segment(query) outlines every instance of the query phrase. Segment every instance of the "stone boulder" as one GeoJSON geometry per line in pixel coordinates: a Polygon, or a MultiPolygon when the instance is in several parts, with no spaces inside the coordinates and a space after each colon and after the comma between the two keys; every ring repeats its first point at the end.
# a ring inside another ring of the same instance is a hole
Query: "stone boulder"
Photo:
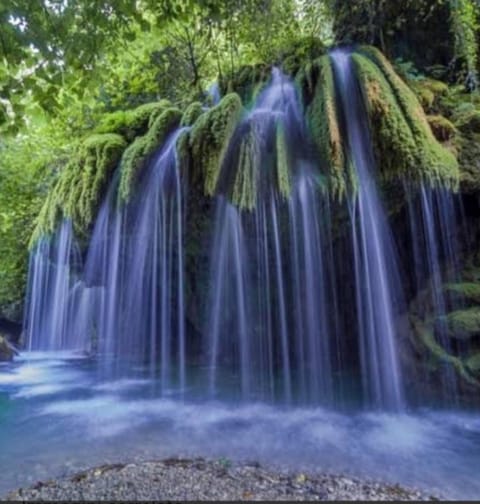
{"type": "Polygon", "coordinates": [[[5,336],[1,335],[0,336],[0,361],[9,361],[13,360],[14,356],[19,354],[18,353],[14,346],[9,342],[5,336]]]}

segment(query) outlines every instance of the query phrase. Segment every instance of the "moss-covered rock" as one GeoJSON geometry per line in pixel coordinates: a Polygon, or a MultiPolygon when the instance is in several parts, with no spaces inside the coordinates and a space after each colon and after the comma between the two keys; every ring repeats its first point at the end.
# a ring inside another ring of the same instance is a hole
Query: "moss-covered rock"
{"type": "Polygon", "coordinates": [[[428,78],[418,79],[409,81],[409,85],[415,93],[423,108],[429,112],[438,112],[440,107],[441,99],[449,92],[448,85],[441,81],[428,78]]]}
{"type": "Polygon", "coordinates": [[[435,358],[438,363],[445,364],[452,366],[463,380],[468,384],[475,387],[480,387],[480,382],[468,371],[466,366],[460,358],[450,354],[437,342],[434,336],[432,328],[427,324],[425,324],[416,318],[413,323],[414,332],[419,339],[430,352],[430,355],[435,358]]]}
{"type": "Polygon", "coordinates": [[[326,54],[326,48],[322,41],[317,37],[311,36],[307,36],[296,40],[287,47],[282,49],[279,53],[276,59],[276,64],[281,67],[284,72],[292,76],[293,76],[305,65],[313,61],[326,54]]]}
{"type": "Polygon", "coordinates": [[[118,111],[103,115],[98,125],[95,129],[96,133],[104,134],[105,133],[115,133],[123,136],[126,140],[130,142],[136,137],[145,134],[151,126],[156,118],[167,108],[171,107],[169,100],[162,100],[162,101],[144,104],[132,110],[122,111],[118,111]]]}
{"type": "Polygon", "coordinates": [[[480,191],[480,133],[475,133],[471,131],[466,131],[464,127],[462,133],[457,136],[455,144],[458,151],[458,157],[460,169],[460,186],[462,193],[471,194],[480,191]]]}
{"type": "Polygon", "coordinates": [[[253,123],[246,134],[241,137],[238,158],[238,162],[236,167],[235,178],[231,193],[231,199],[234,204],[240,208],[250,210],[255,207],[257,198],[257,189],[258,175],[257,170],[260,159],[259,145],[258,143],[260,138],[253,123]]]}
{"type": "Polygon", "coordinates": [[[444,285],[444,292],[451,297],[455,299],[459,299],[465,302],[471,302],[476,303],[480,305],[480,283],[468,282],[464,282],[462,283],[453,283],[444,285]]]}
{"type": "Polygon", "coordinates": [[[243,113],[242,101],[237,93],[231,93],[224,97],[219,104],[202,114],[193,125],[190,135],[190,145],[194,169],[202,174],[204,192],[208,195],[214,195],[221,168],[225,158],[231,138],[243,113]]]}
{"type": "Polygon", "coordinates": [[[480,307],[475,306],[467,309],[452,311],[445,316],[437,318],[437,325],[445,326],[449,337],[457,339],[468,339],[475,335],[480,334],[480,307]]]}
{"type": "Polygon", "coordinates": [[[168,108],[161,113],[155,120],[148,131],[146,135],[136,138],[134,142],[126,149],[122,157],[121,164],[121,173],[119,187],[119,198],[121,202],[125,202],[129,200],[134,190],[140,172],[148,158],[164,143],[170,133],[174,131],[180,123],[182,116],[181,112],[175,108],[168,108]]]}
{"type": "Polygon", "coordinates": [[[480,374],[480,352],[470,355],[466,360],[466,366],[471,372],[476,374],[480,374]]]}
{"type": "Polygon", "coordinates": [[[122,136],[115,134],[95,134],[87,138],[81,143],[72,159],[64,167],[53,189],[48,196],[37,219],[36,226],[30,244],[34,245],[40,236],[50,234],[54,232],[61,218],[72,218],[74,229],[78,237],[83,237],[87,232],[88,228],[92,222],[101,199],[112,173],[117,165],[126,146],[126,143],[122,136]]]}
{"type": "Polygon", "coordinates": [[[251,102],[262,87],[266,85],[271,75],[271,65],[267,65],[263,63],[259,63],[254,65],[245,65],[241,67],[233,75],[223,76],[219,79],[219,85],[221,96],[231,93],[237,93],[245,103],[251,102]]]}
{"type": "Polygon", "coordinates": [[[5,361],[9,361],[13,360],[14,356],[18,354],[16,350],[3,335],[0,335],[0,362],[5,361]]]}
{"type": "Polygon", "coordinates": [[[458,114],[457,119],[455,124],[460,131],[465,134],[480,134],[480,109],[476,109],[471,109],[467,112],[458,114]]]}
{"type": "Polygon", "coordinates": [[[291,189],[291,168],[292,162],[290,157],[290,153],[288,148],[285,128],[282,123],[278,123],[276,127],[276,180],[279,193],[284,197],[288,197],[291,189]]]}
{"type": "Polygon", "coordinates": [[[441,142],[447,142],[453,139],[456,133],[456,129],[452,122],[443,116],[439,115],[428,115],[427,118],[430,127],[436,139],[441,142]]]}
{"type": "Polygon", "coordinates": [[[386,180],[391,179],[418,181],[427,181],[434,185],[438,183],[445,186],[457,188],[459,177],[458,164],[454,154],[439,144],[433,134],[421,105],[414,93],[396,73],[390,63],[377,49],[370,47],[363,47],[353,57],[368,108],[372,124],[372,134],[377,160],[383,176],[386,180]]]}
{"type": "Polygon", "coordinates": [[[204,111],[203,105],[199,102],[194,102],[188,106],[183,114],[180,125],[181,127],[190,126],[193,124],[204,111]]]}
{"type": "Polygon", "coordinates": [[[307,66],[297,78],[301,86],[312,91],[312,98],[306,109],[306,118],[312,138],[316,146],[320,158],[323,162],[324,168],[329,176],[329,191],[335,197],[342,197],[347,191],[348,181],[353,179],[346,160],[336,107],[336,96],[332,65],[329,56],[323,56],[307,66]]]}

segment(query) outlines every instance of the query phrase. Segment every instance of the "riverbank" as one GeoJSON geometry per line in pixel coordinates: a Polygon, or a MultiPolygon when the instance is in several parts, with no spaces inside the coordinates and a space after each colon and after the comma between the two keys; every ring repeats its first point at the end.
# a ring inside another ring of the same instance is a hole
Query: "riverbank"
{"type": "Polygon", "coordinates": [[[124,464],[111,464],[90,469],[62,479],[39,482],[31,487],[10,492],[3,500],[58,500],[106,500],[115,501],[138,500],[301,500],[384,500],[388,501],[411,500],[437,500],[436,498],[412,489],[406,489],[399,486],[372,482],[344,476],[308,473],[277,472],[263,467],[257,464],[237,464],[225,459],[210,461],[203,459],[167,459],[159,461],[124,464]]]}

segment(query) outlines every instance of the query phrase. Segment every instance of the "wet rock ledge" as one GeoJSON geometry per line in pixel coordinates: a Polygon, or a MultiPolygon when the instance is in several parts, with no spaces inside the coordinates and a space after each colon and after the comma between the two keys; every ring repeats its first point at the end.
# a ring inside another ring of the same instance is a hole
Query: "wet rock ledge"
{"type": "Polygon", "coordinates": [[[83,501],[108,500],[112,501],[133,500],[163,501],[168,500],[371,500],[397,501],[402,500],[438,500],[433,497],[414,490],[405,489],[395,485],[382,484],[341,476],[275,472],[255,464],[233,464],[227,460],[209,461],[202,459],[189,460],[183,459],[168,459],[163,461],[107,465],[81,472],[67,478],[54,481],[40,482],[29,488],[16,490],[3,498],[10,501],[15,500],[70,500],[83,501]]]}

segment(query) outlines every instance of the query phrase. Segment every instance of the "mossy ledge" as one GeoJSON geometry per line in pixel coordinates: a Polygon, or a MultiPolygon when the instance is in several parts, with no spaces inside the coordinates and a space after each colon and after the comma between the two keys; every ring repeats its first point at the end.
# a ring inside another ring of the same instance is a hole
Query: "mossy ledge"
{"type": "Polygon", "coordinates": [[[132,144],[126,149],[122,157],[121,164],[121,171],[119,187],[119,198],[122,203],[128,201],[133,193],[140,172],[146,161],[164,142],[170,133],[179,125],[183,115],[179,109],[171,107],[163,111],[154,121],[147,133],[143,136],[136,138],[132,144]]]}
{"type": "Polygon", "coordinates": [[[199,102],[193,102],[186,108],[181,120],[180,126],[182,127],[191,126],[201,115],[204,111],[204,106],[199,102]]]}
{"type": "Polygon", "coordinates": [[[195,171],[201,172],[204,186],[204,193],[210,196],[214,195],[222,166],[233,134],[244,110],[240,97],[235,93],[230,93],[221,100],[218,105],[203,113],[194,124],[189,136],[191,152],[195,171]]]}
{"type": "Polygon", "coordinates": [[[87,137],[80,145],[70,161],[66,164],[44,204],[37,219],[35,228],[29,245],[33,247],[41,236],[53,234],[61,218],[71,218],[77,237],[82,238],[88,233],[88,229],[96,214],[101,197],[126,146],[125,140],[121,135],[109,133],[110,134],[97,134],[87,137]]]}
{"type": "Polygon", "coordinates": [[[458,162],[454,154],[438,142],[433,133],[425,113],[415,94],[396,73],[392,66],[378,49],[368,46],[362,46],[353,56],[356,69],[366,101],[371,123],[374,146],[381,173],[385,180],[398,179],[416,182],[428,182],[433,185],[439,184],[456,190],[458,188],[459,176],[458,162]]]}
{"type": "Polygon", "coordinates": [[[103,115],[94,132],[99,134],[110,133],[115,133],[121,135],[129,142],[133,141],[135,137],[145,134],[160,114],[166,109],[172,106],[168,100],[163,100],[156,102],[143,104],[132,110],[114,112],[103,115]]]}
{"type": "Polygon", "coordinates": [[[297,77],[297,83],[311,91],[313,96],[306,108],[306,120],[313,140],[328,177],[329,191],[333,197],[341,198],[346,194],[348,184],[354,181],[346,159],[340,128],[338,115],[336,107],[336,97],[333,70],[330,58],[328,55],[319,58],[312,63],[307,65],[297,77]]]}

